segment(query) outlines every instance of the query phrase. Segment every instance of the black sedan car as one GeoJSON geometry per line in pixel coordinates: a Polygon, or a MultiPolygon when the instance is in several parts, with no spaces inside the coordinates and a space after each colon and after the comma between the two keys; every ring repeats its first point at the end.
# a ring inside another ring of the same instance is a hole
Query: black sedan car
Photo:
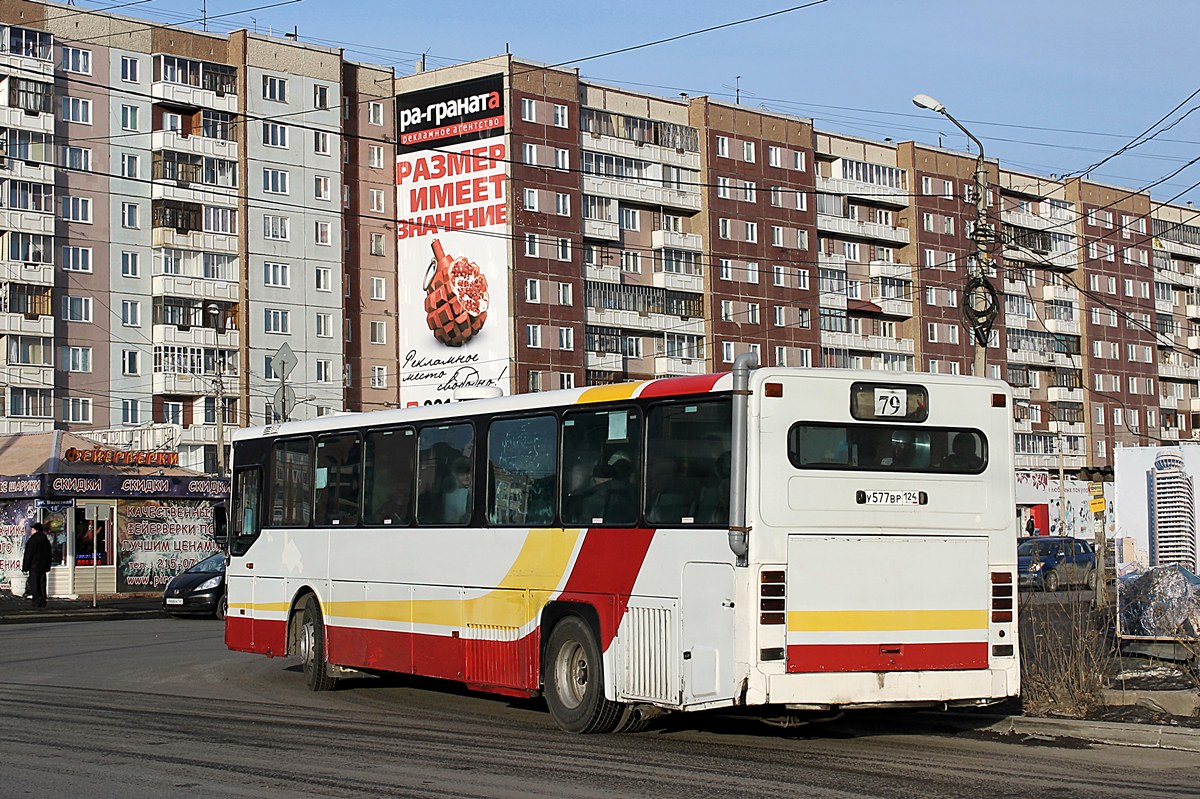
{"type": "Polygon", "coordinates": [[[227,600],[225,578],[226,561],[224,553],[215,553],[174,577],[166,586],[163,599],[163,610],[171,615],[210,615],[223,620],[227,607],[227,600]]]}

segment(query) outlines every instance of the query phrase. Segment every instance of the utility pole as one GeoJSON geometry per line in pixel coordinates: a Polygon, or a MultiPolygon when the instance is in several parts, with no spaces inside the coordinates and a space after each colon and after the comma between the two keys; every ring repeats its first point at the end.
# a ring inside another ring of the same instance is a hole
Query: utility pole
{"type": "Polygon", "coordinates": [[[226,473],[225,461],[224,422],[225,405],[224,400],[224,374],[225,358],[223,354],[216,358],[215,397],[217,440],[216,459],[218,475],[223,477],[226,473]]]}
{"type": "Polygon", "coordinates": [[[942,114],[958,128],[976,145],[978,152],[974,177],[975,223],[972,237],[975,241],[976,249],[974,269],[969,270],[964,290],[963,314],[965,323],[971,330],[974,340],[974,374],[978,377],[986,377],[986,350],[998,313],[999,303],[998,296],[987,275],[992,258],[989,248],[995,243],[995,234],[987,220],[987,170],[983,143],[948,112],[943,104],[928,95],[918,94],[912,98],[916,106],[942,114]]]}
{"type": "Polygon", "coordinates": [[[1065,484],[1064,461],[1063,438],[1061,426],[1061,422],[1055,418],[1054,421],[1057,442],[1058,462],[1059,497],[1060,501],[1059,510],[1059,515],[1058,536],[1066,536],[1065,527],[1066,516],[1065,503],[1065,484]]]}

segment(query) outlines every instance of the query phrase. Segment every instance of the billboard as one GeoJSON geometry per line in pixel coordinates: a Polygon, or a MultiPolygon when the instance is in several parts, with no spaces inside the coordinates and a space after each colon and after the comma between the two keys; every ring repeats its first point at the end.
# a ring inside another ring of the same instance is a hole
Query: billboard
{"type": "Polygon", "coordinates": [[[1197,572],[1197,520],[1200,510],[1197,505],[1197,479],[1200,475],[1200,445],[1185,444],[1171,447],[1123,447],[1115,449],[1116,526],[1114,546],[1119,574],[1142,571],[1149,567],[1178,564],[1193,572],[1197,572]]]}
{"type": "Polygon", "coordinates": [[[448,402],[458,388],[488,386],[508,390],[510,357],[509,260],[511,228],[507,217],[508,157],[505,134],[503,75],[498,74],[408,93],[397,98],[397,255],[400,334],[400,400],[407,406],[448,402]]]}
{"type": "Polygon", "coordinates": [[[159,591],[173,577],[219,549],[214,539],[214,512],[212,503],[201,500],[134,500],[117,503],[117,592],[159,591]]]}

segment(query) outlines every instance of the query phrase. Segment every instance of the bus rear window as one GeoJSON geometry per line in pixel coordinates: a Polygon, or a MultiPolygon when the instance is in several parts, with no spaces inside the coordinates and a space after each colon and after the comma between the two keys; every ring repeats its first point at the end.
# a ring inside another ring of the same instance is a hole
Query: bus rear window
{"type": "Polygon", "coordinates": [[[794,467],[801,469],[818,469],[860,471],[930,472],[956,474],[979,474],[986,468],[988,457],[987,441],[983,433],[974,429],[900,426],[797,423],[790,430],[788,436],[788,457],[794,467]]]}

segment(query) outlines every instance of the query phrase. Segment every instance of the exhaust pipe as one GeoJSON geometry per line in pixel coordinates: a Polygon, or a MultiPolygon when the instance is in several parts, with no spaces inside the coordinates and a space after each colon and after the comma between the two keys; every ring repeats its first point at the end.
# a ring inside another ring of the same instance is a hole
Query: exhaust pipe
{"type": "Polygon", "coordinates": [[[736,358],[733,369],[733,393],[731,459],[728,543],[737,560],[736,565],[742,567],[747,566],[749,528],[746,524],[746,494],[748,451],[748,419],[749,381],[750,371],[758,367],[758,355],[753,352],[746,352],[736,358]]]}

